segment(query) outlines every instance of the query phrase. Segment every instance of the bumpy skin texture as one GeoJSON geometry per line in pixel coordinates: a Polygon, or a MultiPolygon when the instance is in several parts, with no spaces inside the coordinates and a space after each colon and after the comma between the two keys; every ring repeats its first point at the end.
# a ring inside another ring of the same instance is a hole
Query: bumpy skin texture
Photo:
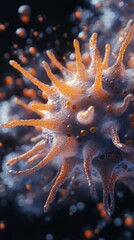
{"type": "Polygon", "coordinates": [[[81,169],[83,169],[91,190],[94,194],[96,190],[96,182],[102,182],[103,194],[103,202],[106,210],[109,215],[113,213],[114,207],[114,189],[115,183],[118,179],[122,180],[125,184],[130,185],[129,176],[133,176],[134,146],[133,147],[134,137],[134,94],[133,68],[126,69],[123,63],[123,59],[125,51],[133,36],[134,29],[134,25],[131,19],[122,31],[118,52],[115,60],[112,65],[109,64],[110,56],[110,45],[106,43],[105,53],[102,61],[97,44],[97,33],[92,34],[89,44],[90,58],[89,68],[86,68],[83,63],[79,43],[75,38],[74,43],[76,62],[76,67],[70,70],[59,63],[51,51],[46,51],[53,64],[61,70],[64,80],[58,79],[52,72],[46,62],[42,62],[48,76],[53,84],[50,86],[43,83],[29,74],[16,61],[10,61],[10,64],[19,71],[40,89],[47,94],[48,102],[44,104],[40,102],[34,101],[25,107],[37,113],[42,119],[18,120],[3,124],[1,126],[7,128],[19,126],[40,126],[42,129],[42,134],[38,143],[30,150],[22,155],[10,160],[7,164],[12,165],[22,160],[27,159],[28,164],[34,163],[38,160],[42,158],[42,160],[29,169],[18,171],[10,170],[10,173],[22,176],[30,174],[42,168],[52,161],[57,161],[61,163],[61,168],[50,192],[44,207],[47,211],[57,191],[67,178],[73,175],[79,168],[82,175],[81,169]]]}

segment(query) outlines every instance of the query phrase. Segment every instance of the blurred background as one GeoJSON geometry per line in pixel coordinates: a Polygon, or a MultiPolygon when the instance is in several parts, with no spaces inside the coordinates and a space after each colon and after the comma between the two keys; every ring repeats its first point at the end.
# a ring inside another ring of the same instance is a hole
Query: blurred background
{"type": "MultiPolygon", "coordinates": [[[[30,89],[30,84],[17,73],[9,64],[10,59],[16,60],[24,66],[32,71],[36,69],[35,75],[41,80],[49,82],[41,66],[41,61],[47,58],[45,51],[51,48],[59,60],[65,64],[65,59],[73,60],[73,39],[78,38],[83,52],[87,49],[87,43],[89,38],[93,32],[97,31],[99,35],[98,44],[103,52],[103,48],[106,42],[110,41],[114,45],[111,39],[116,39],[121,28],[125,26],[129,19],[134,18],[134,4],[132,0],[127,1],[79,0],[51,0],[25,1],[5,0],[0,8],[0,121],[11,119],[13,115],[19,118],[26,116],[26,112],[14,103],[14,96],[26,98],[28,102],[35,92],[24,91],[24,89],[30,89]]],[[[131,190],[121,183],[117,183],[115,191],[115,197],[116,205],[114,213],[111,217],[108,217],[103,209],[101,191],[97,200],[93,199],[87,187],[83,186],[82,182],[75,185],[67,197],[64,187],[59,193],[52,208],[48,213],[44,213],[42,207],[45,201],[49,187],[49,183],[45,193],[41,189],[43,183],[42,178],[44,172],[42,171],[36,176],[30,178],[16,178],[3,173],[6,169],[5,162],[15,154],[18,154],[25,149],[26,142],[30,137],[34,133],[30,132],[28,136],[24,137],[27,130],[10,130],[6,131],[0,130],[0,166],[1,170],[0,177],[0,240],[6,240],[10,239],[17,240],[27,239],[34,240],[83,240],[87,239],[98,240],[130,240],[134,239],[134,212],[133,201],[134,203],[133,187],[131,190]]],[[[53,177],[56,173],[55,168],[49,169],[49,166],[46,170],[45,177],[49,176],[53,177]]],[[[40,97],[40,91],[36,97],[40,97]]]]}

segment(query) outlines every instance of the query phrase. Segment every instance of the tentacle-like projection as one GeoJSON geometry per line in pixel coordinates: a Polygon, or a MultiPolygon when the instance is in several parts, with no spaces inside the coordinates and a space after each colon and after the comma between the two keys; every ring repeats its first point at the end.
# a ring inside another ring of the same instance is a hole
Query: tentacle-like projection
{"type": "Polygon", "coordinates": [[[126,49],[132,38],[134,33],[134,25],[133,20],[130,20],[127,27],[128,29],[128,33],[127,33],[125,38],[120,48],[117,59],[116,60],[116,61],[113,66],[109,68],[108,73],[108,74],[112,75],[118,79],[118,77],[125,76],[125,68],[123,63],[123,59],[126,49]]]}
{"type": "Polygon", "coordinates": [[[45,93],[49,95],[48,96],[54,95],[52,94],[54,93],[56,89],[52,86],[47,85],[43,83],[36,78],[34,77],[28,72],[23,68],[15,61],[14,60],[10,60],[10,65],[12,66],[25,76],[27,78],[42,91],[47,92],[45,93]]]}
{"type": "Polygon", "coordinates": [[[90,52],[91,57],[92,61],[91,60],[92,66],[96,61],[96,59],[97,58],[95,57],[98,57],[98,53],[97,52],[97,56],[96,56],[96,52],[98,51],[97,46],[97,40],[98,34],[97,33],[93,33],[91,37],[89,42],[90,52]]]}
{"type": "Polygon", "coordinates": [[[89,75],[85,68],[84,64],[82,63],[82,59],[80,50],[80,46],[78,40],[76,39],[74,40],[74,44],[76,59],[76,67],[77,71],[76,78],[82,80],[87,80],[89,79],[89,75]]]}
{"type": "Polygon", "coordinates": [[[91,188],[91,189],[93,193],[95,189],[93,188],[95,188],[93,182],[91,171],[91,163],[93,158],[98,152],[98,150],[96,150],[96,145],[93,143],[87,143],[84,148],[83,151],[83,166],[87,180],[88,184],[91,188]]]}
{"type": "MultiPolygon", "coordinates": [[[[37,101],[32,101],[30,104],[30,106],[32,109],[36,111],[36,110],[39,111],[48,111],[53,112],[55,108],[55,105],[51,103],[52,104],[47,104],[49,103],[45,104],[41,103],[37,101]]],[[[43,114],[44,116],[44,113],[43,114]]]]}
{"type": "Polygon", "coordinates": [[[109,66],[110,50],[110,44],[106,44],[105,47],[105,53],[104,58],[102,63],[102,67],[103,69],[107,69],[109,66]]]}
{"type": "Polygon", "coordinates": [[[61,167],[59,175],[58,175],[52,188],[50,191],[49,195],[46,202],[44,206],[45,211],[47,211],[50,205],[54,198],[56,193],[60,187],[65,181],[68,177],[72,168],[73,164],[72,166],[72,159],[68,158],[70,159],[65,159],[65,160],[61,167]]]}
{"type": "Polygon", "coordinates": [[[129,29],[128,34],[127,34],[125,39],[122,45],[121,46],[118,56],[117,60],[116,61],[115,65],[121,64],[121,63],[123,60],[124,55],[125,51],[133,36],[134,32],[134,23],[131,19],[128,24],[129,25],[129,29]]]}
{"type": "Polygon", "coordinates": [[[111,128],[111,132],[110,130],[111,133],[112,141],[115,146],[122,151],[128,153],[130,153],[130,147],[129,147],[122,143],[120,141],[116,128],[111,128]]]}
{"type": "Polygon", "coordinates": [[[116,177],[115,179],[111,179],[111,178],[110,176],[110,181],[108,182],[107,183],[108,179],[103,176],[102,179],[103,196],[103,201],[104,207],[106,210],[109,216],[110,215],[113,213],[115,206],[114,188],[114,187],[116,181],[116,177]]]}
{"type": "Polygon", "coordinates": [[[109,213],[110,216],[112,214],[114,210],[115,204],[114,192],[115,184],[118,179],[126,176],[126,173],[128,169],[127,165],[125,163],[121,163],[121,161],[119,164],[115,165],[115,166],[111,172],[111,176],[105,181],[105,175],[103,176],[102,181],[103,183],[101,184],[104,184],[103,189],[103,194],[105,209],[109,208],[108,209],[110,210],[106,211],[109,213]],[[120,164],[120,169],[119,167],[120,164]]]}
{"type": "Polygon", "coordinates": [[[46,151],[40,151],[40,152],[31,157],[26,161],[26,165],[32,164],[38,160],[42,157],[46,155],[45,152],[46,151]]]}
{"type": "Polygon", "coordinates": [[[112,107],[113,111],[116,115],[120,115],[124,113],[127,109],[131,100],[132,102],[134,99],[134,95],[132,94],[128,94],[124,99],[122,103],[120,104],[119,102],[117,105],[113,105],[112,107]]]}
{"type": "Polygon", "coordinates": [[[30,141],[32,142],[36,142],[42,140],[42,133],[36,136],[31,138],[30,141]]]}
{"type": "Polygon", "coordinates": [[[94,94],[96,98],[100,98],[106,100],[108,97],[109,96],[108,92],[107,92],[103,89],[102,82],[102,61],[99,55],[98,54],[97,63],[96,61],[97,70],[95,80],[92,86],[89,90],[93,96],[94,94]]]}
{"type": "Polygon", "coordinates": [[[46,63],[44,60],[43,65],[46,71],[48,76],[58,89],[65,97],[73,100],[78,98],[82,93],[82,89],[78,88],[75,88],[70,86],[64,82],[59,80],[51,71],[51,70],[48,64],[47,65],[47,61],[46,63]]]}
{"type": "Polygon", "coordinates": [[[90,39],[89,44],[90,53],[91,59],[91,63],[89,67],[89,70],[88,70],[92,75],[92,73],[96,73],[96,67],[98,59],[100,59],[100,55],[99,50],[97,46],[97,39],[98,35],[97,33],[93,33],[90,39]]]}
{"type": "Polygon", "coordinates": [[[118,151],[116,152],[111,152],[99,154],[97,155],[99,156],[92,160],[92,163],[95,168],[98,172],[100,176],[102,184],[103,194],[103,202],[105,209],[109,216],[110,215],[113,213],[113,212],[115,204],[114,195],[114,188],[115,184],[119,177],[121,172],[116,170],[116,168],[120,162],[121,162],[122,158],[118,151]]]}
{"type": "Polygon", "coordinates": [[[8,165],[10,166],[18,162],[19,161],[23,160],[24,159],[28,158],[41,150],[45,147],[45,141],[43,140],[38,143],[31,149],[25,153],[8,161],[7,164],[8,165]]]}
{"type": "Polygon", "coordinates": [[[16,103],[20,105],[24,108],[31,111],[36,113],[37,114],[41,117],[45,116],[44,115],[43,113],[39,111],[41,109],[37,108],[32,108],[34,107],[30,105],[25,103],[18,98],[16,98],[16,103]]]}
{"type": "Polygon", "coordinates": [[[60,151],[58,151],[58,146],[53,146],[52,148],[46,157],[36,165],[34,167],[24,170],[20,171],[10,170],[9,173],[11,173],[15,175],[17,175],[24,176],[29,175],[39,170],[45,166],[54,159],[54,157],[58,154],[56,153],[60,151]]]}
{"type": "Polygon", "coordinates": [[[49,119],[45,120],[41,119],[29,119],[27,120],[15,120],[8,123],[2,124],[2,127],[7,128],[15,127],[20,126],[38,126],[46,128],[51,130],[60,131],[61,126],[58,125],[58,120],[54,119],[49,119]]]}
{"type": "Polygon", "coordinates": [[[57,60],[55,56],[52,52],[53,51],[47,50],[46,52],[48,56],[56,67],[64,73],[68,75],[69,74],[71,74],[71,71],[70,71],[65,67],[57,60]]]}
{"type": "Polygon", "coordinates": [[[76,144],[75,140],[71,137],[65,137],[64,139],[59,137],[54,141],[54,142],[52,147],[50,151],[44,159],[36,165],[34,167],[21,171],[10,170],[9,172],[13,174],[23,176],[31,174],[34,172],[39,170],[45,166],[50,162],[57,156],[62,157],[62,155],[64,155],[66,157],[71,157],[75,154],[76,148],[76,144]],[[66,152],[66,154],[63,154],[62,149],[63,149],[63,147],[66,152]]]}

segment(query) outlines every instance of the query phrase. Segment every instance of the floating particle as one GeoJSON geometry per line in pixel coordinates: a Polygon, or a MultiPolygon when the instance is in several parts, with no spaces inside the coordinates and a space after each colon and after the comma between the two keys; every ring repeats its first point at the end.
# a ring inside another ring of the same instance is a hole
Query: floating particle
{"type": "Polygon", "coordinates": [[[82,15],[82,13],[81,8],[80,10],[76,10],[74,13],[75,18],[80,19],[81,19],[82,15]]]}
{"type": "Polygon", "coordinates": [[[31,185],[30,184],[26,184],[25,187],[26,190],[29,191],[31,190],[31,185]]]}
{"type": "Polygon", "coordinates": [[[20,14],[25,14],[30,16],[31,14],[31,7],[28,5],[23,5],[19,7],[18,12],[20,14]]]}
{"type": "Polygon", "coordinates": [[[18,78],[14,81],[16,81],[16,85],[21,86],[22,86],[24,82],[23,79],[19,78],[18,78]]]}
{"type": "Polygon", "coordinates": [[[81,31],[78,35],[78,38],[82,40],[83,41],[87,39],[87,35],[85,31],[81,31]]]}
{"type": "Polygon", "coordinates": [[[13,77],[9,75],[10,76],[6,76],[4,80],[5,80],[6,85],[10,85],[13,84],[14,80],[14,78],[13,77]]]}
{"type": "Polygon", "coordinates": [[[28,67],[28,72],[33,76],[37,75],[36,74],[36,69],[31,67],[29,69],[28,67]]]}
{"type": "Polygon", "coordinates": [[[93,236],[93,231],[89,229],[86,229],[84,232],[84,237],[87,239],[91,239],[93,236]]]}
{"type": "Polygon", "coordinates": [[[84,202],[79,202],[76,204],[78,211],[82,211],[85,210],[86,207],[84,202]]]}
{"type": "Polygon", "coordinates": [[[72,215],[77,212],[77,208],[76,205],[72,205],[69,207],[70,215],[72,215]]]}
{"type": "Polygon", "coordinates": [[[126,216],[124,220],[124,225],[127,227],[131,227],[133,225],[134,221],[133,217],[131,216],[126,216]]]}
{"type": "Polygon", "coordinates": [[[134,55],[132,56],[131,56],[128,62],[129,69],[130,68],[134,68],[134,55]]]}
{"type": "Polygon", "coordinates": [[[24,88],[23,92],[23,96],[26,97],[31,98],[35,98],[37,94],[35,90],[33,89],[24,88]]]}
{"type": "Polygon", "coordinates": [[[20,18],[23,23],[28,23],[30,21],[30,17],[27,15],[21,15],[20,18]]]}
{"type": "Polygon", "coordinates": [[[101,203],[97,203],[97,207],[96,205],[98,211],[102,211],[104,208],[104,204],[100,202],[101,203]]]}
{"type": "Polygon", "coordinates": [[[113,222],[116,227],[120,227],[121,226],[123,222],[121,218],[117,217],[118,218],[115,218],[113,222]]]}
{"type": "Polygon", "coordinates": [[[49,233],[45,236],[45,240],[54,240],[54,236],[50,233],[49,233]]]}
{"type": "Polygon", "coordinates": [[[37,21],[40,23],[44,23],[45,19],[46,21],[46,16],[43,14],[39,14],[37,17],[37,21]]]}
{"type": "Polygon", "coordinates": [[[53,31],[52,26],[51,28],[50,26],[46,28],[46,33],[48,34],[52,34],[53,31]]]}
{"type": "Polygon", "coordinates": [[[5,23],[0,23],[0,31],[2,32],[6,30],[7,26],[7,24],[5,23]]]}
{"type": "Polygon", "coordinates": [[[5,95],[1,90],[0,93],[0,100],[3,100],[5,95]]]}
{"type": "Polygon", "coordinates": [[[38,50],[34,47],[29,47],[29,49],[28,50],[31,55],[35,55],[35,54],[37,51],[38,50]]]}
{"type": "Polygon", "coordinates": [[[6,229],[6,225],[4,221],[0,221],[0,231],[2,231],[6,229]]]}
{"type": "Polygon", "coordinates": [[[27,35],[26,30],[27,29],[22,28],[18,28],[16,31],[16,33],[17,37],[22,38],[26,38],[27,35]]]}

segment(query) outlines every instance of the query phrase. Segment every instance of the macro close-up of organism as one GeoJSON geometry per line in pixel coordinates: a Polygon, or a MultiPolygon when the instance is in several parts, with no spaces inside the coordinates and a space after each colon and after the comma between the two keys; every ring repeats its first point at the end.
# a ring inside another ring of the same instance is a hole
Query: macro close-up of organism
{"type": "Polygon", "coordinates": [[[40,141],[31,149],[25,153],[7,162],[7,165],[12,165],[21,160],[27,158],[28,164],[35,162],[44,155],[46,155],[38,164],[28,169],[21,171],[10,170],[9,172],[13,174],[23,176],[34,173],[56,158],[61,162],[61,169],[53,185],[45,205],[46,210],[52,201],[56,192],[60,186],[66,179],[75,169],[80,168],[80,175],[82,166],[89,185],[92,191],[95,191],[94,181],[100,177],[102,182],[103,192],[103,201],[106,211],[111,214],[114,208],[114,186],[117,179],[122,178],[127,182],[126,178],[132,174],[133,170],[133,160],[134,156],[133,141],[133,126],[134,122],[133,105],[134,96],[133,93],[134,89],[131,67],[128,73],[123,64],[123,57],[127,46],[133,37],[134,27],[133,21],[131,19],[121,35],[124,35],[120,49],[117,58],[112,66],[109,66],[110,45],[106,45],[105,55],[103,61],[102,60],[97,47],[97,35],[95,32],[90,39],[90,50],[91,62],[87,70],[83,64],[78,41],[75,38],[74,43],[76,62],[76,69],[70,71],[59,63],[53,54],[48,49],[47,53],[52,61],[63,73],[65,80],[58,79],[52,72],[46,61],[42,63],[49,77],[54,85],[49,86],[41,82],[28,73],[16,62],[11,59],[10,64],[36,85],[42,91],[46,93],[48,99],[46,104],[36,101],[30,103],[27,108],[36,112],[42,119],[14,120],[1,126],[6,128],[20,126],[37,126],[42,127],[42,132],[40,141]],[[123,142],[120,141],[120,135],[125,141],[123,142]],[[124,122],[119,120],[124,117],[124,122]],[[129,137],[129,142],[125,139],[129,137]],[[120,83],[120,89],[118,86],[120,83]]]}
{"type": "MultiPolygon", "coordinates": [[[[29,35],[23,27],[16,30],[17,40],[13,42],[10,54],[4,54],[4,59],[10,70],[8,74],[4,75],[4,83],[0,89],[0,116],[0,146],[2,163],[1,164],[0,185],[1,199],[6,196],[9,202],[14,198],[15,203],[29,215],[46,216],[45,223],[56,220],[56,210],[65,212],[66,207],[70,206],[68,216],[72,216],[79,211],[87,211],[86,202],[89,202],[92,221],[84,214],[80,218],[89,220],[81,228],[80,237],[71,235],[62,236],[57,232],[57,237],[50,233],[39,239],[51,240],[55,239],[70,240],[96,239],[100,240],[113,239],[101,234],[107,225],[123,228],[118,240],[131,238],[134,230],[133,223],[134,208],[130,211],[122,210],[121,200],[123,205],[126,200],[122,200],[125,193],[122,189],[126,187],[133,197],[134,187],[133,179],[134,175],[134,56],[133,48],[134,44],[134,5],[132,1],[126,4],[120,0],[118,4],[112,1],[83,1],[83,5],[79,5],[69,14],[68,21],[72,27],[69,40],[67,29],[62,33],[63,39],[60,41],[68,41],[68,50],[60,51],[60,44],[55,33],[59,27],[59,23],[54,26],[51,21],[52,27],[46,27],[45,38],[42,32],[43,27],[37,24],[48,20],[46,15],[38,15],[36,30],[30,27],[29,35]],[[43,50],[38,48],[45,39],[47,43],[43,50]],[[111,22],[107,23],[107,13],[111,17],[111,22]],[[55,50],[53,40],[48,43],[49,36],[55,40],[55,50]],[[117,214],[117,206],[121,213],[117,214]],[[25,44],[22,39],[27,39],[25,44]],[[53,212],[54,217],[50,216],[53,212]],[[58,50],[61,56],[58,56],[58,50]],[[124,228],[128,226],[129,230],[124,228]],[[117,185],[121,184],[122,188],[117,185]]],[[[31,13],[31,8],[28,4],[18,7],[18,11],[22,23],[29,24],[31,13]]],[[[4,221],[0,221],[0,231],[5,228],[4,221]]],[[[5,30],[8,26],[0,24],[0,28],[5,30]]],[[[7,207],[4,200],[0,204],[7,207]]],[[[48,229],[54,229],[49,224],[48,229]]],[[[64,221],[66,216],[62,215],[64,221]]]]}

